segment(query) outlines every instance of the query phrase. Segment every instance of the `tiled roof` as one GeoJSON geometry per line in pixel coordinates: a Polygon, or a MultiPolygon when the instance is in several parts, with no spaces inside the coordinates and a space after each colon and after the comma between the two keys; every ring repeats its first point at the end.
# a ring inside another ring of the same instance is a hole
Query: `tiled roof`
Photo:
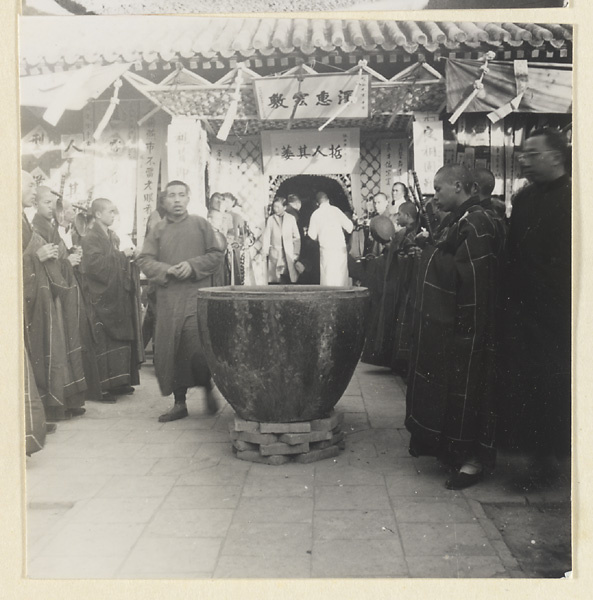
{"type": "Polygon", "coordinates": [[[410,53],[455,50],[534,48],[555,49],[571,45],[572,29],[570,25],[548,24],[463,22],[406,21],[284,18],[263,19],[255,18],[140,17],[33,17],[21,19],[21,66],[24,72],[36,67],[65,68],[83,63],[142,62],[150,64],[195,58],[212,59],[216,57],[242,59],[297,53],[308,55],[318,52],[390,51],[400,49],[410,53]]]}

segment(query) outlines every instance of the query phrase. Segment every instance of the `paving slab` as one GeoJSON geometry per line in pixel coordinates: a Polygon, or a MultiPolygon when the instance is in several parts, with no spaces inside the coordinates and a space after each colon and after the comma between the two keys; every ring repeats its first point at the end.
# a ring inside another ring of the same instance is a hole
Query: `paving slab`
{"type": "Polygon", "coordinates": [[[352,540],[356,539],[367,540],[373,539],[386,540],[399,535],[393,511],[389,510],[316,510],[314,514],[314,536],[316,540],[352,540]]]}
{"type": "Polygon", "coordinates": [[[222,538],[187,538],[154,536],[147,534],[139,540],[118,573],[118,577],[131,578],[195,578],[210,577],[214,571],[222,542],[222,538]]]}
{"type": "Polygon", "coordinates": [[[400,542],[394,539],[384,540],[373,540],[314,540],[312,560],[313,558],[312,577],[348,578],[357,577],[400,577],[408,575],[408,569],[400,542]]]}
{"type": "Polygon", "coordinates": [[[302,497],[242,497],[238,505],[235,515],[235,520],[242,523],[311,523],[313,511],[313,499],[302,497]]]}
{"type": "Polygon", "coordinates": [[[235,485],[193,485],[189,486],[176,486],[163,502],[163,508],[172,509],[205,508],[236,508],[241,494],[241,486],[235,485]]]}
{"type": "Polygon", "coordinates": [[[315,507],[317,511],[325,510],[346,509],[353,509],[384,510],[390,508],[390,501],[384,485],[383,486],[375,485],[358,486],[346,485],[338,485],[336,486],[321,486],[316,488],[315,493],[315,507]]]}
{"type": "Polygon", "coordinates": [[[261,557],[262,561],[273,556],[282,556],[288,561],[295,557],[305,557],[312,552],[313,537],[311,522],[299,523],[292,522],[246,523],[237,521],[233,523],[228,531],[222,550],[222,555],[261,557]]]}
{"type": "Polygon", "coordinates": [[[230,526],[234,513],[233,509],[216,508],[170,509],[165,507],[158,510],[146,529],[146,533],[152,536],[175,537],[206,537],[219,538],[225,536],[230,526]]]}

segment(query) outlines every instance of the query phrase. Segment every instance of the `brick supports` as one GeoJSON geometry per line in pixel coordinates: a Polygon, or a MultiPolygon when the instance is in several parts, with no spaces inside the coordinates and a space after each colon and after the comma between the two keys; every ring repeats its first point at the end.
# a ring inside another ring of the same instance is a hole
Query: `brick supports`
{"type": "Polygon", "coordinates": [[[234,420],[229,426],[230,435],[233,445],[233,451],[239,459],[266,464],[279,465],[292,461],[302,463],[308,463],[336,456],[344,446],[344,433],[340,430],[343,419],[343,413],[332,412],[329,417],[312,421],[292,423],[261,423],[254,421],[247,421],[235,416],[234,420]]]}

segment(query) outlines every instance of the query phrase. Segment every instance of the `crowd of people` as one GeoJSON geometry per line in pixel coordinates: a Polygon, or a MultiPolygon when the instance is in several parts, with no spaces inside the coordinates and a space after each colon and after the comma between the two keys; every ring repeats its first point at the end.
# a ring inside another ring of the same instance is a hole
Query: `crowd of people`
{"type": "MultiPolygon", "coordinates": [[[[298,196],[274,197],[261,238],[269,284],[361,285],[370,289],[371,305],[363,362],[391,368],[407,381],[405,424],[411,435],[409,450],[413,456],[433,455],[453,468],[446,487],[459,490],[479,482],[488,468],[493,468],[498,444],[527,451],[531,455],[530,484],[540,484],[564,470],[570,457],[571,409],[571,183],[567,168],[568,147],[561,133],[551,129],[533,131],[519,154],[524,176],[531,182],[514,197],[511,213],[502,201],[492,197],[496,179],[485,167],[471,171],[460,165],[443,166],[434,176],[434,197],[427,201],[396,181],[389,200],[382,192],[374,197],[374,216],[369,222],[352,219],[333,204],[325,191],[316,192],[316,207],[306,224],[301,217],[302,202],[298,196]]],[[[255,239],[238,198],[229,193],[215,193],[207,200],[208,218],[187,214],[191,191],[183,181],[168,182],[149,221],[142,250],[121,243],[112,228],[118,208],[107,198],[94,199],[85,219],[48,187],[37,187],[30,174],[22,172],[22,209],[37,209],[31,223],[23,210],[23,262],[27,454],[39,451],[60,420],[82,416],[88,401],[114,403],[122,395],[134,393],[146,345],[152,338],[155,371],[162,396],[174,395],[174,405],[158,419],[164,423],[188,416],[186,397],[188,387],[204,387],[208,412],[215,413],[219,408],[198,333],[196,292],[203,287],[249,284],[248,251],[255,239]],[[140,271],[149,279],[147,289],[141,294],[140,271]]]]}
{"type": "Polygon", "coordinates": [[[450,489],[462,489],[480,481],[488,468],[494,468],[497,446],[518,451],[529,458],[528,469],[515,481],[521,488],[544,486],[569,475],[571,447],[571,183],[567,167],[568,149],[564,136],[553,128],[533,131],[518,156],[528,185],[516,194],[508,219],[504,202],[491,196],[495,186],[495,176],[485,167],[471,171],[459,165],[443,166],[434,177],[434,196],[429,202],[411,201],[406,188],[403,202],[386,203],[385,194],[375,196],[375,217],[371,219],[365,255],[354,261],[353,277],[370,290],[372,306],[362,361],[392,369],[407,381],[406,426],[411,435],[409,450],[413,456],[436,456],[454,471],[445,484],[450,489]]]}

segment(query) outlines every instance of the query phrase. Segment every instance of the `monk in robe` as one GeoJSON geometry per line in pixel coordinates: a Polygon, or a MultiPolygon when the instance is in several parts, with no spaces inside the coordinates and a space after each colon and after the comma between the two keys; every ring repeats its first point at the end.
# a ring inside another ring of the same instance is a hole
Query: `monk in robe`
{"type": "Polygon", "coordinates": [[[415,242],[419,227],[419,214],[418,209],[414,203],[407,201],[399,205],[396,215],[397,222],[401,229],[396,233],[397,255],[397,285],[395,297],[395,321],[391,349],[390,366],[395,372],[403,377],[407,378],[411,347],[414,305],[414,287],[415,275],[417,271],[419,249],[415,242]]]}
{"type": "Polygon", "coordinates": [[[379,366],[388,366],[388,357],[385,351],[385,307],[387,292],[387,288],[391,287],[390,279],[393,274],[392,269],[395,246],[391,244],[396,232],[393,224],[387,215],[382,214],[371,218],[370,227],[370,234],[376,247],[381,249],[379,255],[369,260],[366,265],[361,277],[361,284],[370,291],[370,308],[366,339],[361,358],[363,363],[379,366]]]}
{"type": "Polygon", "coordinates": [[[188,388],[198,386],[206,389],[206,399],[209,411],[214,414],[217,410],[210,373],[203,351],[199,335],[197,316],[197,290],[222,284],[225,243],[204,217],[188,214],[187,208],[190,198],[189,186],[183,182],[175,180],[167,183],[163,206],[167,216],[149,232],[137,261],[144,274],[156,285],[156,327],[154,339],[154,365],[162,396],[174,395],[174,405],[171,410],[159,417],[159,422],[167,422],[187,417],[186,395],[188,388]]]}
{"type": "Polygon", "coordinates": [[[68,249],[53,220],[56,213],[56,206],[58,198],[47,186],[39,186],[37,193],[37,205],[38,209],[32,223],[34,229],[46,242],[55,244],[58,248],[58,254],[57,263],[65,284],[71,291],[69,298],[71,313],[77,315],[77,327],[73,326],[74,331],[68,332],[69,336],[77,336],[80,341],[83,371],[87,385],[85,393],[85,400],[101,401],[102,397],[97,361],[94,350],[94,341],[92,333],[92,321],[89,317],[88,312],[90,308],[85,301],[81,289],[78,270],[82,257],[82,250],[80,246],[72,246],[68,249]]]}
{"type": "Polygon", "coordinates": [[[114,223],[116,211],[114,204],[109,199],[99,198],[92,202],[90,211],[94,219],[93,225],[81,240],[82,250],[82,268],[85,294],[94,311],[94,331],[96,343],[95,349],[102,391],[110,394],[112,401],[114,396],[133,393],[133,385],[139,384],[139,366],[145,357],[141,337],[140,312],[139,273],[137,268],[131,261],[135,251],[131,248],[119,249],[119,238],[108,228],[114,223]]]}
{"type": "MultiPolygon", "coordinates": [[[[25,411],[25,450],[28,457],[44,447],[46,434],[55,432],[56,424],[46,424],[45,410],[36,385],[30,361],[27,340],[25,335],[24,362],[24,389],[25,411]]],[[[36,185],[32,176],[28,172],[23,172],[21,181],[22,189],[22,208],[33,207],[36,195],[36,185]]],[[[32,235],[32,231],[27,219],[23,212],[23,229],[22,233],[23,251],[28,244],[32,235]]]]}
{"type": "MultiPolygon", "coordinates": [[[[87,386],[82,365],[82,352],[78,330],[78,316],[76,312],[76,288],[64,278],[58,261],[59,251],[57,244],[45,240],[32,227],[23,213],[23,279],[25,334],[25,346],[28,351],[35,382],[44,407],[47,421],[52,422],[84,414],[84,393],[87,386]]],[[[31,176],[23,176],[23,195],[25,195],[26,180],[31,176]]],[[[28,201],[23,197],[23,205],[28,201]]]]}
{"type": "Polygon", "coordinates": [[[420,257],[415,305],[413,344],[406,402],[406,426],[411,434],[409,454],[435,456],[457,469],[455,475],[445,483],[448,489],[462,489],[476,483],[482,478],[484,466],[494,466],[495,454],[495,433],[497,409],[494,390],[497,302],[499,291],[499,273],[505,234],[490,213],[480,206],[478,197],[471,197],[472,176],[463,166],[449,165],[438,170],[434,181],[435,199],[439,207],[451,215],[447,235],[435,245],[427,244],[420,257]]]}

